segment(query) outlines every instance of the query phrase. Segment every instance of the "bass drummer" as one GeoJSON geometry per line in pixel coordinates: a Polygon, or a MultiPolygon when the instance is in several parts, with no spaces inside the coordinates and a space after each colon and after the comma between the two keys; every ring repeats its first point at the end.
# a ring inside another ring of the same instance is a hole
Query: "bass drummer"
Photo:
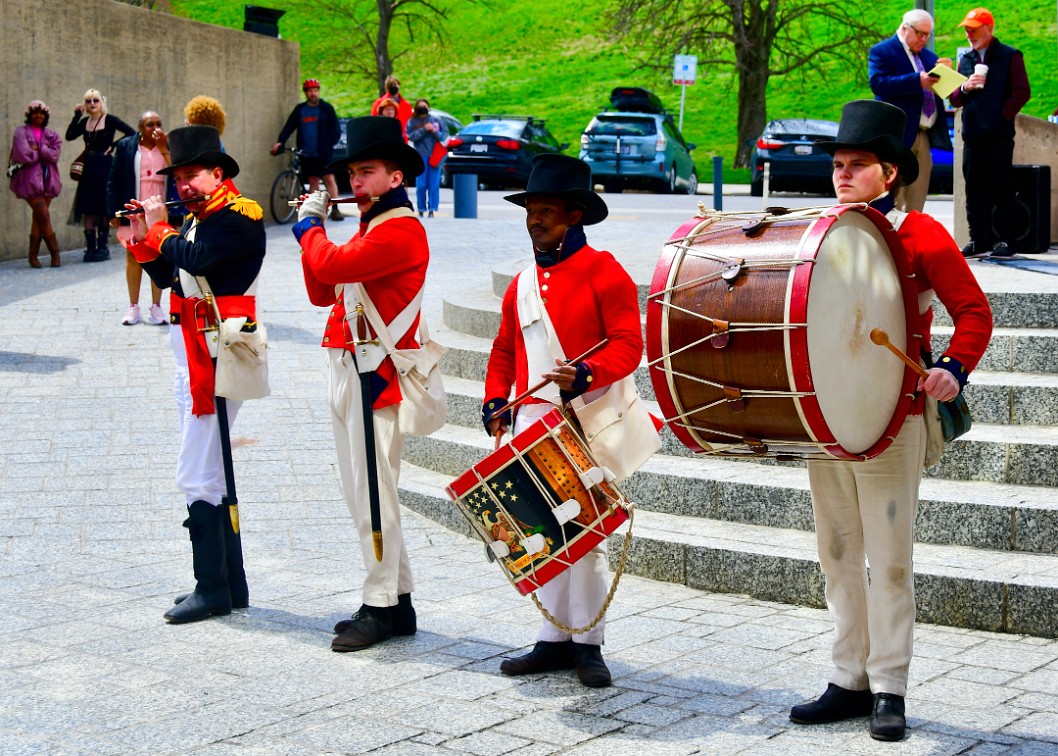
{"type": "Polygon", "coordinates": [[[867,203],[885,210],[910,258],[918,294],[920,320],[913,332],[921,334],[923,358],[930,365],[932,297],[940,299],[956,325],[945,352],[919,383],[910,411],[891,447],[869,461],[808,461],[808,468],[820,564],[826,579],[825,599],[836,625],[832,651],[834,669],[827,689],[817,700],[792,707],[789,718],[797,724],[820,724],[869,715],[869,735],[884,742],[902,739],[906,729],[904,700],[911,657],[915,609],[912,551],[919,487],[927,451],[926,394],[941,402],[956,398],[987,347],[993,327],[988,301],[948,231],[931,216],[915,211],[905,213],[892,209],[891,194],[898,185],[912,184],[918,173],[917,159],[902,142],[905,118],[903,111],[885,102],[862,100],[845,104],[836,141],[816,143],[833,157],[833,182],[839,203],[867,203]]]}
{"type": "MultiPolygon", "coordinates": [[[[604,221],[609,209],[592,188],[590,167],[576,158],[551,154],[535,156],[526,191],[504,199],[526,209],[526,226],[533,245],[535,264],[515,277],[503,298],[501,324],[488,361],[482,418],[489,435],[505,432],[511,423],[511,412],[496,414],[507,402],[513,384],[519,395],[542,378],[553,381],[518,407],[514,425],[515,435],[562,403],[608,386],[631,374],[640,364],[643,348],[636,284],[610,253],[588,247],[584,227],[604,221]],[[567,356],[580,354],[607,338],[605,347],[574,367],[555,357],[556,351],[567,356]]],[[[545,621],[532,652],[502,661],[501,673],[514,676],[574,668],[582,684],[589,687],[609,687],[612,677],[601,655],[605,624],[602,618],[592,629],[574,636],[545,621]]],[[[580,629],[601,615],[607,592],[607,561],[604,542],[564,572],[538,589],[537,598],[550,614],[571,629],[580,629]]]]}

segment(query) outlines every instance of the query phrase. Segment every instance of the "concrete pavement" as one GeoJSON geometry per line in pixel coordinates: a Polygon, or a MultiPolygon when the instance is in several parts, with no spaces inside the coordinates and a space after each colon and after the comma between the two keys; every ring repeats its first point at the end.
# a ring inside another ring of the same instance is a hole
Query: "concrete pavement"
{"type": "MultiPolygon", "coordinates": [[[[0,752],[16,754],[236,753],[525,754],[839,753],[1058,754],[1058,641],[918,625],[908,698],[910,736],[898,745],[872,742],[864,719],[808,729],[788,722],[789,706],[820,694],[826,683],[832,625],[826,612],[624,577],[611,609],[605,652],[616,680],[612,689],[583,689],[570,673],[508,679],[497,672],[501,658],[532,644],[540,616],[482,556],[482,546],[407,511],[404,526],[417,579],[418,634],[351,655],[330,652],[330,626],[357,608],[362,569],[354,531],[340,495],[325,395],[326,379],[319,339],[325,313],[306,302],[290,228],[271,228],[259,304],[271,338],[272,397],[245,405],[234,429],[236,465],[252,606],[228,616],[186,626],[167,626],[160,616],[192,579],[182,503],[172,481],[177,435],[171,388],[171,359],[164,327],[119,325],[125,310],[123,259],[85,266],[70,252],[60,270],[31,270],[21,261],[0,265],[0,580],[5,596],[0,613],[0,752]]],[[[490,270],[528,257],[519,211],[493,192],[479,195],[479,220],[453,220],[447,192],[442,213],[427,225],[433,251],[428,312],[440,323],[440,291],[487,289],[490,270]]],[[[588,234],[594,245],[637,252],[629,266],[649,267],[667,236],[693,211],[689,198],[607,194],[612,219],[588,234]]],[[[998,287],[1052,291],[1058,278],[976,265],[998,287]]],[[[355,230],[350,221],[330,229],[342,239],[355,230]]]]}

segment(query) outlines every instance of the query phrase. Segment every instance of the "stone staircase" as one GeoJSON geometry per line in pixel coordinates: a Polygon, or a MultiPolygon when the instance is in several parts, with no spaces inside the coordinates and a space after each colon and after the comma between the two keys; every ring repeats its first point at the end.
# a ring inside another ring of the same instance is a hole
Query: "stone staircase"
{"type": "MultiPolygon", "coordinates": [[[[941,461],[925,472],[916,527],[915,571],[919,621],[962,627],[1058,638],[1058,473],[1058,293],[990,292],[996,327],[994,337],[966,392],[975,418],[971,432],[949,445],[941,461]]],[[[824,608],[823,579],[817,560],[807,473],[802,463],[693,456],[666,429],[662,450],[622,486],[637,508],[626,572],[704,590],[747,594],[756,598],[824,608]]],[[[431,437],[406,439],[401,486],[402,503],[450,528],[469,534],[470,528],[445,495],[444,486],[491,452],[491,443],[479,424],[484,374],[492,337],[498,331],[500,299],[517,269],[493,271],[491,291],[471,288],[445,293],[441,326],[432,326],[432,334],[450,350],[443,363],[449,400],[449,424],[431,437]]],[[[934,339],[938,355],[951,333],[951,320],[938,304],[934,339]]],[[[643,365],[636,376],[642,395],[653,403],[653,391],[643,365]]],[[[484,559],[466,569],[497,570],[484,559]]],[[[609,550],[614,565],[623,536],[609,550]]],[[[640,298],[645,301],[647,286],[641,281],[640,298]]]]}

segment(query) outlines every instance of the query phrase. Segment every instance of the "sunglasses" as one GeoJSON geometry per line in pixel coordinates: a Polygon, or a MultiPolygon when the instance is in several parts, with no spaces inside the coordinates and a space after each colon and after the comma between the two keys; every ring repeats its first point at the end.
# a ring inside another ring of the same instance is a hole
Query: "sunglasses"
{"type": "Polygon", "coordinates": [[[102,101],[98,98],[85,98],[84,102],[87,104],[98,103],[102,101]]]}

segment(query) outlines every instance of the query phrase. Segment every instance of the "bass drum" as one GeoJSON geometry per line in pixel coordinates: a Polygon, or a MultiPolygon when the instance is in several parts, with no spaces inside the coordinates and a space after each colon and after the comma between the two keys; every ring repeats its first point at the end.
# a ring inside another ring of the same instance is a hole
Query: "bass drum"
{"type": "Polygon", "coordinates": [[[909,259],[889,220],[867,205],[842,205],[834,207],[752,214],[710,213],[683,224],[668,242],[655,270],[647,307],[646,335],[649,370],[656,397],[670,427],[683,444],[695,452],[726,455],[858,460],[873,458],[889,447],[907,414],[916,378],[892,353],[870,341],[871,330],[883,327],[896,347],[917,359],[920,335],[911,331],[918,320],[917,296],[909,259]]]}

